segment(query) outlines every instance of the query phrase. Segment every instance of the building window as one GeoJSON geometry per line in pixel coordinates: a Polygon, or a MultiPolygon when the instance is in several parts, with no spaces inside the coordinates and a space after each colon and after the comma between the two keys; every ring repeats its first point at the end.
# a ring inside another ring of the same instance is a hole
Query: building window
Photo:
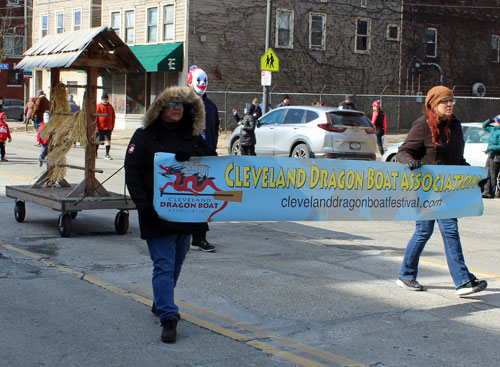
{"type": "Polygon", "coordinates": [[[133,43],[134,41],[135,16],[134,11],[125,11],[125,42],[128,43],[133,43]]]}
{"type": "Polygon", "coordinates": [[[64,31],[64,15],[61,11],[61,13],[56,13],[56,33],[63,33],[64,31]]]}
{"type": "Polygon", "coordinates": [[[163,40],[165,41],[170,40],[174,40],[174,18],[175,12],[174,5],[167,5],[163,7],[163,40]]]}
{"type": "Polygon", "coordinates": [[[24,43],[24,36],[14,35],[5,35],[4,39],[3,52],[6,56],[22,55],[24,51],[23,47],[24,43]]]}
{"type": "Polygon", "coordinates": [[[388,24],[387,26],[387,30],[386,39],[392,41],[399,41],[399,25],[392,24],[388,24]]]}
{"type": "Polygon", "coordinates": [[[363,7],[367,7],[368,0],[361,0],[361,2],[360,6],[363,7]]]}
{"type": "Polygon", "coordinates": [[[7,3],[9,5],[20,5],[19,2],[19,0],[8,0],[7,3]]]}
{"type": "Polygon", "coordinates": [[[497,63],[500,62],[500,36],[498,35],[492,35],[491,43],[492,51],[492,61],[497,63]]]}
{"type": "Polygon", "coordinates": [[[293,11],[289,10],[278,9],[276,15],[276,47],[283,48],[293,48],[293,29],[294,15],[293,11]]]}
{"type": "Polygon", "coordinates": [[[120,25],[121,21],[120,16],[120,12],[112,12],[110,16],[110,28],[118,35],[120,35],[120,25]]]}
{"type": "Polygon", "coordinates": [[[78,88],[75,86],[78,86],[78,82],[76,81],[68,81],[66,82],[67,90],[68,95],[73,95],[78,94],[78,88]]]}
{"type": "Polygon", "coordinates": [[[8,70],[7,83],[7,85],[12,85],[10,86],[17,85],[22,85],[23,83],[23,74],[21,70],[8,70]]]}
{"type": "Polygon", "coordinates": [[[74,10],[73,13],[73,30],[76,31],[81,29],[81,10],[74,10]]]}
{"type": "Polygon", "coordinates": [[[356,32],[355,45],[355,52],[362,53],[368,53],[370,49],[370,20],[363,18],[357,18],[356,32]]]}
{"type": "Polygon", "coordinates": [[[318,13],[310,13],[310,36],[309,34],[310,42],[310,49],[319,49],[324,50],[325,48],[326,20],[326,14],[318,13]]]}
{"type": "Polygon", "coordinates": [[[427,28],[426,31],[426,37],[425,54],[427,57],[431,57],[433,58],[437,57],[437,29],[435,28],[427,28]]]}
{"type": "Polygon", "coordinates": [[[157,42],[158,26],[158,9],[156,8],[150,8],[148,9],[147,10],[147,42],[157,42]]]}
{"type": "Polygon", "coordinates": [[[48,33],[48,15],[42,15],[41,18],[41,38],[45,37],[48,33]]]}

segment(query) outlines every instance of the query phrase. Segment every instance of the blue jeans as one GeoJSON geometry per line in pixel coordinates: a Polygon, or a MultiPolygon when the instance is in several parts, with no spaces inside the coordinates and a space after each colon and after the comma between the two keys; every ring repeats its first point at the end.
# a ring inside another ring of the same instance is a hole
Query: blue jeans
{"type": "Polygon", "coordinates": [[[157,237],[146,240],[151,258],[153,262],[153,267],[152,284],[155,303],[158,315],[162,322],[168,318],[174,318],[178,319],[178,308],[174,302],[174,290],[186,255],[190,247],[191,235],[165,235],[167,236],[157,237]]]}
{"type": "MultiPolygon", "coordinates": [[[[474,275],[470,273],[465,263],[458,229],[458,220],[455,218],[441,219],[437,220],[444,244],[446,257],[450,273],[454,282],[456,288],[474,279],[474,275]]],[[[419,258],[434,229],[435,220],[416,221],[416,229],[406,248],[404,258],[399,273],[399,277],[409,279],[417,279],[419,258]]]]}

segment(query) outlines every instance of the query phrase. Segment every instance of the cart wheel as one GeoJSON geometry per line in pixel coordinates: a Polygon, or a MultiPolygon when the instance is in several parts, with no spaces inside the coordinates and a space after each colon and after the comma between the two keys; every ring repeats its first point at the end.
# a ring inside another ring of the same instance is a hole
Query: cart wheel
{"type": "Polygon", "coordinates": [[[118,234],[122,235],[127,233],[129,225],[129,213],[121,210],[117,214],[115,218],[115,229],[117,233],[118,234]]]}
{"type": "Polygon", "coordinates": [[[72,220],[73,218],[73,220],[77,217],[78,213],[77,211],[74,211],[70,213],[71,217],[72,220]]]}
{"type": "Polygon", "coordinates": [[[22,222],[24,221],[26,213],[25,207],[25,203],[24,201],[16,200],[15,203],[14,209],[14,213],[16,221],[21,223],[22,222]]]}
{"type": "Polygon", "coordinates": [[[71,235],[71,214],[65,213],[64,213],[59,216],[58,225],[59,231],[62,237],[70,237],[71,235]]]}

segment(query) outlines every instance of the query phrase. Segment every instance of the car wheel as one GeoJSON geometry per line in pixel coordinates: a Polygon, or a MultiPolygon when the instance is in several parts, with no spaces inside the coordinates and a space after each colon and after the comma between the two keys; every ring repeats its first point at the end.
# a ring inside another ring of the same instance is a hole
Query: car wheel
{"type": "Polygon", "coordinates": [[[234,140],[231,146],[231,155],[240,155],[240,139],[238,138],[234,140]]]}
{"type": "Polygon", "coordinates": [[[387,161],[390,162],[394,163],[398,163],[399,161],[397,160],[397,156],[398,155],[394,154],[390,156],[387,161]]]}
{"type": "Polygon", "coordinates": [[[292,157],[299,158],[309,158],[311,157],[311,153],[307,145],[305,144],[298,144],[293,150],[291,154],[292,157]]]}

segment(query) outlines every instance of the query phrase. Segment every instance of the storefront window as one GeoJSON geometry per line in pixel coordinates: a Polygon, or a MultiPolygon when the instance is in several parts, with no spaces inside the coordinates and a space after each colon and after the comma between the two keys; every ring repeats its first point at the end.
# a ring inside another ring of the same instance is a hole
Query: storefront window
{"type": "Polygon", "coordinates": [[[145,111],[145,74],[143,73],[141,74],[127,74],[126,95],[127,98],[126,103],[126,114],[143,114],[145,111]]]}
{"type": "Polygon", "coordinates": [[[125,106],[125,74],[113,74],[113,91],[112,102],[116,113],[125,114],[126,111],[125,106]]]}

